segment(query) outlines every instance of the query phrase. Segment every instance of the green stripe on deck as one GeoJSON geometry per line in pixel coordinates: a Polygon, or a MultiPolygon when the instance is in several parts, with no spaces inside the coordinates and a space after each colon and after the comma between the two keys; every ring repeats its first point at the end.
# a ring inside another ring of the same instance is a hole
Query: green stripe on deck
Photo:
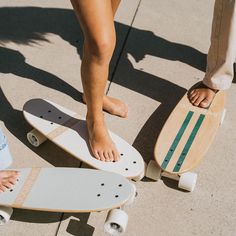
{"type": "Polygon", "coordinates": [[[191,146],[200,127],[205,117],[205,115],[201,114],[198,119],[188,139],[184,147],[183,151],[182,151],[178,160],[173,170],[173,172],[178,172],[180,169],[191,146]]]}
{"type": "Polygon", "coordinates": [[[189,111],[185,119],[174,140],[161,166],[164,170],[165,169],[170,161],[173,154],[175,150],[183,135],[183,134],[187,127],[192,117],[194,112],[190,111],[189,111]]]}

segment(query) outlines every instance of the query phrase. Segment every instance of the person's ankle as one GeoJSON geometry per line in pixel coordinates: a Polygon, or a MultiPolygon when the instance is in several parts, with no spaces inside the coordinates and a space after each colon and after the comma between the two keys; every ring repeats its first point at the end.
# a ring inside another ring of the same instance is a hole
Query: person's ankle
{"type": "Polygon", "coordinates": [[[219,91],[219,90],[212,88],[202,82],[199,87],[201,88],[205,88],[211,90],[216,93],[219,91]]]}

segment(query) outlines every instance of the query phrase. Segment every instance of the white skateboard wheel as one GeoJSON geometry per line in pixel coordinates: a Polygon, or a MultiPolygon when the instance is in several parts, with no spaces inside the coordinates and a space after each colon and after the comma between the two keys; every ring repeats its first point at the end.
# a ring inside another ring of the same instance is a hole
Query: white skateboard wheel
{"type": "Polygon", "coordinates": [[[161,178],[161,169],[158,165],[154,160],[151,160],[148,164],[146,171],[146,177],[147,177],[153,180],[157,180],[156,181],[161,178]]]}
{"type": "Polygon", "coordinates": [[[222,113],[220,124],[221,126],[223,123],[226,115],[226,111],[228,110],[224,109],[222,113]]]}
{"type": "Polygon", "coordinates": [[[181,174],[178,185],[179,188],[182,189],[192,192],[194,190],[197,180],[197,174],[192,172],[188,172],[181,174]]]}
{"type": "Polygon", "coordinates": [[[105,232],[109,234],[114,236],[121,235],[125,233],[128,222],[128,217],[127,213],[122,210],[118,209],[112,209],[108,214],[106,221],[104,225],[105,232]]]}
{"type": "Polygon", "coordinates": [[[134,201],[136,196],[137,196],[137,191],[136,186],[132,183],[130,183],[133,189],[132,193],[129,199],[125,204],[125,206],[127,206],[132,205],[134,201]]]}
{"type": "Polygon", "coordinates": [[[47,138],[37,130],[35,129],[31,130],[31,131],[27,133],[27,138],[30,144],[34,146],[34,147],[38,147],[47,140],[47,138]]]}
{"type": "Polygon", "coordinates": [[[9,221],[11,216],[13,212],[13,209],[8,207],[1,206],[0,209],[0,225],[4,225],[5,224],[9,221]]]}

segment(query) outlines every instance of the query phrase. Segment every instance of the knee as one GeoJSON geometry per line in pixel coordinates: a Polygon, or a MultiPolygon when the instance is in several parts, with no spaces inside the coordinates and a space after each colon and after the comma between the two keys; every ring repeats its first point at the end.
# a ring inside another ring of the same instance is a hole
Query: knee
{"type": "Polygon", "coordinates": [[[114,51],[116,40],[115,35],[100,35],[99,37],[95,39],[85,40],[85,46],[86,50],[88,53],[88,55],[98,62],[101,63],[109,63],[111,59],[112,55],[114,51]]]}

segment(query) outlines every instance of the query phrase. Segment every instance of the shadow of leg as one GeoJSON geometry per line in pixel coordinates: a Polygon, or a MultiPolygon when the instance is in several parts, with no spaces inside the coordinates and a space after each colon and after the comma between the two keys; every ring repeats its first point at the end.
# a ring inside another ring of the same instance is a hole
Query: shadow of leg
{"type": "MultiPolygon", "coordinates": [[[[90,214],[89,213],[85,213],[83,214],[79,214],[73,215],[79,219],[79,220],[72,219],[70,220],[68,225],[66,231],[72,235],[77,236],[92,236],[94,231],[94,227],[91,226],[87,224],[88,219],[90,214]]],[[[69,214],[64,214],[67,215],[69,214]]]]}

